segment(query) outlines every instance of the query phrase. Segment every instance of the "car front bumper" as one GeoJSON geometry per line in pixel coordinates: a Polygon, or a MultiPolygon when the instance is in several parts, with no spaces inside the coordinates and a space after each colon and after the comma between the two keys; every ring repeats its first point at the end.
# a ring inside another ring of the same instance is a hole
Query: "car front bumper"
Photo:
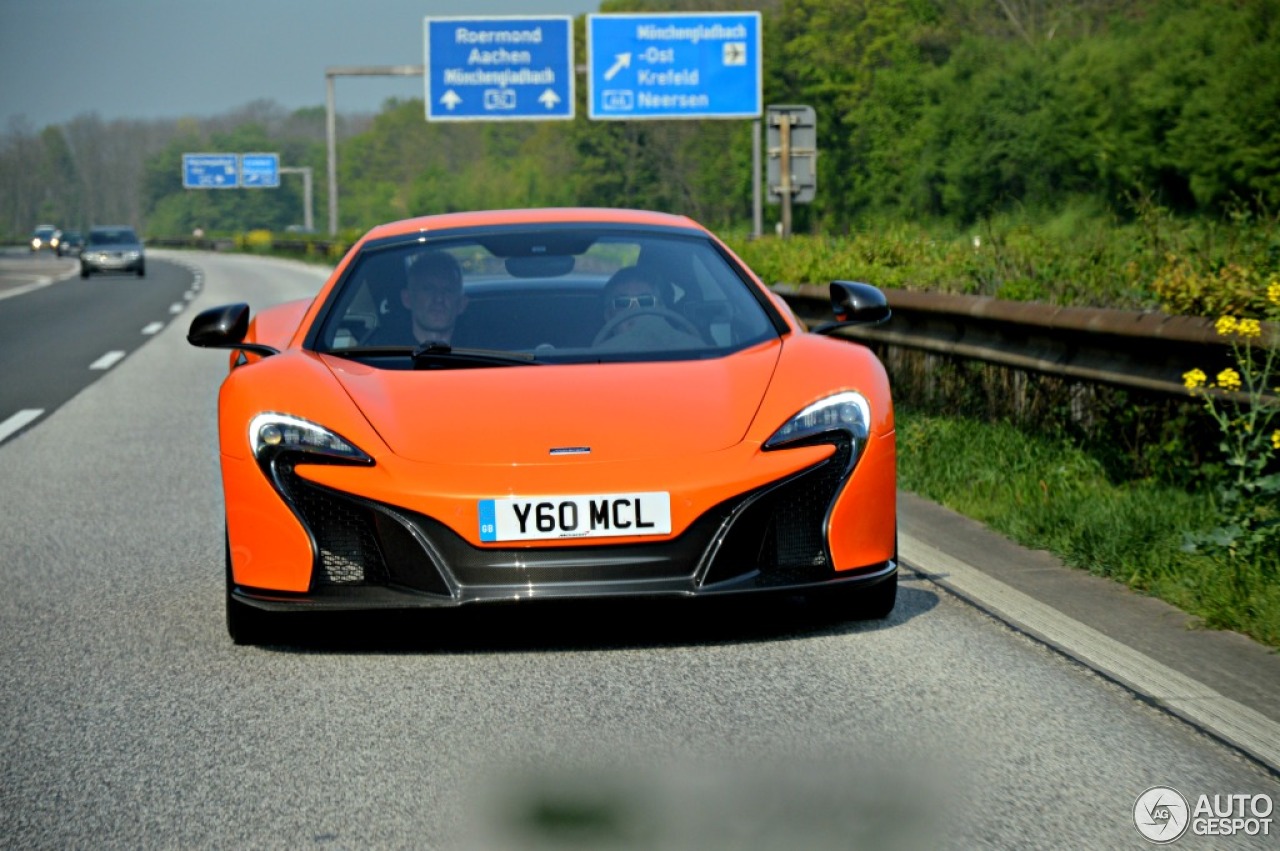
{"type": "Polygon", "coordinates": [[[144,268],[144,256],[136,252],[98,252],[82,252],[80,258],[82,270],[93,272],[107,272],[111,271],[132,272],[144,268]]]}
{"type": "MultiPolygon", "coordinates": [[[[628,597],[694,597],[817,589],[837,585],[873,585],[896,575],[893,541],[892,441],[886,481],[871,468],[872,489],[850,483],[851,446],[844,444],[823,461],[723,501],[703,512],[680,534],[662,541],[597,545],[518,547],[476,546],[434,517],[317,484],[287,470],[275,477],[285,502],[305,537],[313,558],[305,590],[283,591],[236,581],[232,596],[255,607],[272,610],[298,609],[429,608],[514,600],[628,597]],[[836,570],[828,529],[832,523],[845,523],[836,502],[855,503],[857,513],[873,522],[881,545],[862,550],[876,554],[836,570]]],[[[240,562],[248,561],[246,548],[239,549],[240,562]]],[[[854,470],[869,479],[861,463],[854,470]]],[[[259,548],[257,558],[273,557],[259,548]]],[[[300,541],[283,545],[296,549],[300,541]]]]}

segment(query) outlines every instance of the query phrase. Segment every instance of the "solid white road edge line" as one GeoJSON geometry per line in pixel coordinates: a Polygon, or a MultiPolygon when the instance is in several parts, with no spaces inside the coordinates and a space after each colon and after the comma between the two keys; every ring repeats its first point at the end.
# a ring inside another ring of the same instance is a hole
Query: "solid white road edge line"
{"type": "Polygon", "coordinates": [[[899,553],[911,568],[927,579],[972,602],[1002,620],[1039,639],[1187,721],[1238,748],[1274,770],[1280,770],[1280,724],[1258,712],[1080,622],[913,537],[899,533],[899,553]]]}
{"type": "Polygon", "coordinates": [[[44,414],[44,409],[24,409],[19,411],[0,423],[0,444],[11,436],[44,414]]]}
{"type": "Polygon", "coordinates": [[[101,356],[88,367],[92,370],[107,370],[120,360],[126,356],[126,352],[122,351],[111,351],[101,356]]]}

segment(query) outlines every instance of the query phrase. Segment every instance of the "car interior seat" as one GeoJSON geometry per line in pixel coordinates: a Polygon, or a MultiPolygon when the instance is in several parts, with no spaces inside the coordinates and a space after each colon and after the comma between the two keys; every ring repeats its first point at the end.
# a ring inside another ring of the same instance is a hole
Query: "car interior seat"
{"type": "Polygon", "coordinates": [[[406,272],[403,254],[388,253],[384,255],[369,257],[362,270],[374,307],[376,324],[366,342],[370,345],[403,345],[413,341],[410,313],[403,303],[401,294],[406,286],[406,272]]]}

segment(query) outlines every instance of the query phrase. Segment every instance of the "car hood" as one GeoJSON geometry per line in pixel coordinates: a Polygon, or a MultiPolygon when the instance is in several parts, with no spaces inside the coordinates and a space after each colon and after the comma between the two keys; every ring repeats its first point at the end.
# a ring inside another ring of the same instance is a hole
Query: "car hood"
{"type": "Polygon", "coordinates": [[[325,357],[332,371],[364,416],[396,455],[419,462],[508,465],[512,464],[592,462],[663,458],[721,450],[742,441],[759,407],[774,371],[781,347],[775,342],[715,360],[575,365],[520,366],[476,369],[406,371],[378,369],[340,358],[325,357]]]}

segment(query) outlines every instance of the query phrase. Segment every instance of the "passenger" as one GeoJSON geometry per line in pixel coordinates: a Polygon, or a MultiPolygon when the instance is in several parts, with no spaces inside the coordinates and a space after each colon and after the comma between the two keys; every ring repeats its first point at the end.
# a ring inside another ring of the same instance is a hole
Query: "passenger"
{"type": "Polygon", "coordinates": [[[642,350],[702,347],[703,342],[696,333],[696,328],[683,317],[671,310],[663,295],[662,288],[640,268],[632,266],[619,269],[607,282],[604,289],[604,324],[595,341],[595,345],[613,349],[633,348],[642,350]],[[630,311],[636,311],[636,316],[629,318],[624,316],[630,311]]]}

